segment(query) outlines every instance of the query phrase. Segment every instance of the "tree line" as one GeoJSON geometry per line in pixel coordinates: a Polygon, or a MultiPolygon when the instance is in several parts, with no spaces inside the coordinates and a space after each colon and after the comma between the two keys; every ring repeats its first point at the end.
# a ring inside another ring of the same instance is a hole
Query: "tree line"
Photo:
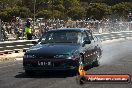
{"type": "Polygon", "coordinates": [[[132,4],[131,0],[0,0],[0,19],[2,19],[4,21],[10,21],[13,16],[24,18],[33,18],[34,12],[34,3],[35,5],[35,14],[36,18],[53,19],[51,18],[58,19],[58,18],[61,19],[66,20],[70,18],[74,20],[85,19],[91,19],[89,18],[100,20],[103,18],[118,18],[122,17],[122,18],[126,19],[128,16],[132,11],[132,4]]]}

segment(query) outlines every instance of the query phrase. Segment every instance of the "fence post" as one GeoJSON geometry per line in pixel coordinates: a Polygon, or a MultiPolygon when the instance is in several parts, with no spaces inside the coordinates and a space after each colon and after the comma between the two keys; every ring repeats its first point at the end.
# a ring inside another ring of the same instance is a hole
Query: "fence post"
{"type": "Polygon", "coordinates": [[[2,41],[2,27],[1,29],[2,25],[1,20],[0,18],[0,41],[2,41]]]}

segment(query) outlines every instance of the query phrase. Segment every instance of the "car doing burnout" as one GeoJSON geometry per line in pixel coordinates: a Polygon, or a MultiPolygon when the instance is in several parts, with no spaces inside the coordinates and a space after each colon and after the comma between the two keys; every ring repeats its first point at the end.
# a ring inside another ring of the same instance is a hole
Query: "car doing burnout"
{"type": "Polygon", "coordinates": [[[39,71],[58,70],[77,70],[80,65],[84,67],[88,66],[89,65],[99,65],[99,60],[102,54],[101,45],[99,38],[96,38],[98,37],[92,35],[92,34],[88,29],[84,28],[60,28],[62,29],[58,29],[50,30],[44,33],[40,39],[39,38],[38,42],[33,42],[34,44],[36,43],[36,45],[31,47],[29,50],[27,50],[23,58],[23,64],[26,74],[30,74],[33,72],[39,71]]]}

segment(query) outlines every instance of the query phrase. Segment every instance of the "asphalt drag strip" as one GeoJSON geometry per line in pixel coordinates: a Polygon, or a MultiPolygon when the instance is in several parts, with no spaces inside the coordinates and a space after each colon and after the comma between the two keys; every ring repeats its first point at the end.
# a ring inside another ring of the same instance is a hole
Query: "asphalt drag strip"
{"type": "MultiPolygon", "coordinates": [[[[81,85],[77,84],[76,79],[77,76],[75,76],[69,73],[65,72],[55,72],[41,73],[31,77],[25,75],[22,64],[19,64],[23,62],[21,61],[16,61],[7,63],[9,62],[0,63],[0,88],[119,88],[132,88],[132,83],[126,84],[101,84],[97,83],[95,84],[93,83],[81,85]],[[15,65],[12,65],[13,64],[15,65]]],[[[119,41],[107,43],[102,43],[103,53],[101,60],[100,59],[101,65],[98,67],[90,68],[87,72],[87,74],[130,74],[132,77],[132,68],[131,70],[132,64],[132,42],[131,40],[121,40],[123,41],[119,41]]]]}

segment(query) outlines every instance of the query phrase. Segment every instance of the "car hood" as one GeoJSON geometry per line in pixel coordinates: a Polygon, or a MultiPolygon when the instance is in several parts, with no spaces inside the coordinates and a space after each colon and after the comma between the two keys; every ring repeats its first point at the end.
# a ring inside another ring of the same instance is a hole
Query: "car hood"
{"type": "Polygon", "coordinates": [[[26,54],[34,54],[49,55],[64,54],[70,54],[75,51],[79,49],[80,45],[78,44],[39,44],[37,45],[32,47],[28,50],[27,50],[26,54]]]}

